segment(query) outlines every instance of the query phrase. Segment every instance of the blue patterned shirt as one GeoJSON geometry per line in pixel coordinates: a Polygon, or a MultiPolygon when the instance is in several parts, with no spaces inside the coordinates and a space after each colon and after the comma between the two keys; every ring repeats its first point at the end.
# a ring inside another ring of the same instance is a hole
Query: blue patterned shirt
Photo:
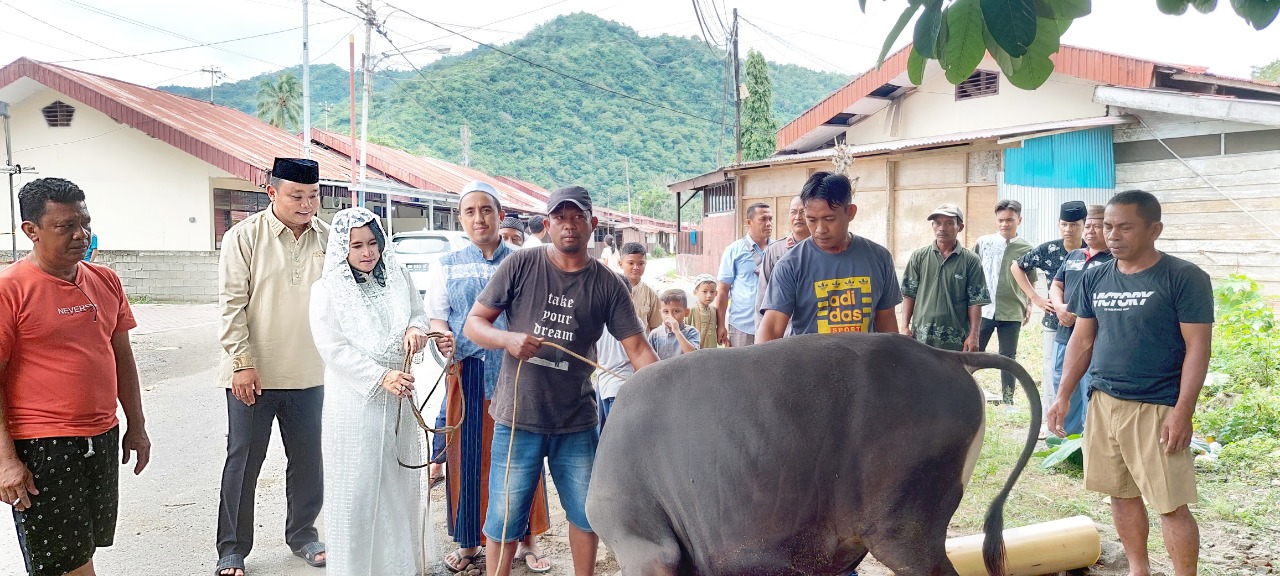
{"type": "MultiPolygon", "coordinates": [[[[486,350],[464,336],[463,328],[470,310],[476,299],[503,260],[514,251],[504,241],[493,254],[492,258],[486,259],[478,246],[472,244],[443,256],[440,261],[441,274],[448,301],[447,322],[456,339],[454,357],[458,360],[475,357],[483,360],[485,396],[491,398],[495,389],[502,362],[503,349],[486,350]]],[[[507,327],[507,319],[505,311],[493,324],[504,331],[507,327]]]]}

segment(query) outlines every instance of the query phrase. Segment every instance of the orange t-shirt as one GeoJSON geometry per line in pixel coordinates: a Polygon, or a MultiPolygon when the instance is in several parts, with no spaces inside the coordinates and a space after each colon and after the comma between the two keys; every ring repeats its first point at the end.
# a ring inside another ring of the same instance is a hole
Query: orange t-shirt
{"type": "Polygon", "coordinates": [[[79,262],[76,282],[69,282],[48,274],[25,258],[0,271],[0,361],[7,363],[1,385],[9,434],[16,439],[99,435],[116,426],[117,384],[116,366],[111,336],[137,327],[118,276],[108,267],[85,262],[79,262]]]}

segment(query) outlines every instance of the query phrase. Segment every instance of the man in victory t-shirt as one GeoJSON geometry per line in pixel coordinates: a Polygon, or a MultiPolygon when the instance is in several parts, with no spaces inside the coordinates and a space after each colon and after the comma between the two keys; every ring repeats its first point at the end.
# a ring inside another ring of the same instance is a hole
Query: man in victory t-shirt
{"type": "Polygon", "coordinates": [[[1060,436],[1065,434],[1063,422],[1073,393],[1087,369],[1090,376],[1090,396],[1084,430],[1085,488],[1109,495],[1116,529],[1133,574],[1148,573],[1148,518],[1143,499],[1160,514],[1162,534],[1177,576],[1196,574],[1199,541],[1198,526],[1187,505],[1198,501],[1191,450],[1192,414],[1207,373],[1213,317],[1212,287],[1208,275],[1195,265],[1156,250],[1155,243],[1162,231],[1159,200],[1144,191],[1126,191],[1113,196],[1104,213],[1104,232],[1114,261],[1084,271],[1082,283],[1069,300],[1069,311],[1077,316],[1067,348],[1059,390],[1046,418],[1051,431],[1060,436]]]}
{"type": "Polygon", "coordinates": [[[902,298],[891,254],[885,247],[849,232],[849,227],[858,209],[852,202],[852,188],[847,176],[817,171],[804,183],[800,197],[811,236],[785,254],[775,266],[762,307],[765,312],[757,334],[758,343],[782,337],[789,323],[794,334],[857,332],[898,332],[895,308],[902,298]]]}
{"type": "Polygon", "coordinates": [[[542,343],[554,343],[587,358],[605,328],[620,342],[636,370],[658,361],[631,302],[630,291],[621,278],[587,253],[587,242],[596,224],[588,191],[578,186],[558,189],[550,196],[547,207],[551,247],[544,250],[523,250],[509,256],[501,264],[473,305],[464,329],[465,336],[485,349],[506,349],[490,412],[495,421],[489,482],[488,510],[483,531],[487,539],[487,575],[508,576],[514,551],[526,532],[534,492],[546,458],[569,524],[569,541],[577,576],[593,574],[598,543],[586,517],[585,504],[598,438],[596,401],[590,378],[593,367],[557,348],[542,343]],[[508,330],[497,329],[493,323],[505,311],[508,316],[508,330]]]}

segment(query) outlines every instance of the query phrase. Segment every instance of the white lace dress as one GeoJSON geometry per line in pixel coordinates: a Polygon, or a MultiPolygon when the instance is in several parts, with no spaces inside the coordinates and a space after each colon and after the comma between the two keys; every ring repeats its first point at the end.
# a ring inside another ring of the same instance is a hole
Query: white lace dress
{"type": "Polygon", "coordinates": [[[420,483],[420,471],[397,465],[397,454],[413,465],[423,463],[422,435],[411,413],[411,401],[403,402],[399,435],[395,429],[401,402],[379,385],[387,369],[400,369],[403,356],[393,349],[393,341],[400,341],[409,325],[427,330],[427,317],[408,274],[399,266],[388,266],[386,275],[403,275],[380,286],[371,280],[360,284],[348,285],[321,280],[313,286],[310,307],[310,320],[315,343],[325,363],[322,448],[324,468],[324,522],[327,545],[327,572],[330,576],[421,575],[427,564],[424,543],[430,541],[430,527],[423,522],[429,515],[420,483]]]}

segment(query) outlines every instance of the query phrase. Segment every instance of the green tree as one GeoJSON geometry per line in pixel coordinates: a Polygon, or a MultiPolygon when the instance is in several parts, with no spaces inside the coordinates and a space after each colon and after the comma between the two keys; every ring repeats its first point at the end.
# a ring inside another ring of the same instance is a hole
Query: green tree
{"type": "Polygon", "coordinates": [[[291,73],[284,73],[274,82],[270,79],[263,79],[259,85],[257,96],[257,116],[261,119],[276,127],[288,130],[291,126],[297,129],[301,124],[301,86],[296,76],[291,73]]]}
{"type": "Polygon", "coordinates": [[[751,49],[748,55],[746,66],[746,84],[747,94],[743,107],[742,130],[743,161],[750,161],[765,158],[773,154],[776,149],[776,135],[778,124],[774,116],[772,104],[772,84],[769,74],[768,65],[761,53],[751,49]]]}
{"type": "MultiPolygon", "coordinates": [[[[908,61],[909,79],[920,85],[926,61],[935,59],[945,71],[947,80],[956,85],[972,74],[986,53],[990,53],[1010,82],[1017,87],[1030,90],[1040,87],[1053,72],[1054,66],[1049,57],[1058,51],[1061,37],[1075,20],[1091,13],[1091,0],[907,0],[907,6],[890,32],[883,46],[879,61],[883,63],[888,51],[909,22],[919,13],[913,32],[913,45],[908,61]]],[[[1280,11],[1280,0],[1231,0],[1231,9],[1258,31],[1272,24],[1280,11]]],[[[1218,0],[1156,0],[1157,8],[1165,14],[1180,15],[1193,8],[1202,13],[1209,13],[1218,7],[1218,0]]],[[[865,12],[867,0],[858,0],[860,8],[865,12]]]]}
{"type": "Polygon", "coordinates": [[[1252,78],[1260,80],[1265,80],[1275,82],[1280,82],[1280,58],[1264,66],[1256,66],[1252,67],[1252,78]]]}

